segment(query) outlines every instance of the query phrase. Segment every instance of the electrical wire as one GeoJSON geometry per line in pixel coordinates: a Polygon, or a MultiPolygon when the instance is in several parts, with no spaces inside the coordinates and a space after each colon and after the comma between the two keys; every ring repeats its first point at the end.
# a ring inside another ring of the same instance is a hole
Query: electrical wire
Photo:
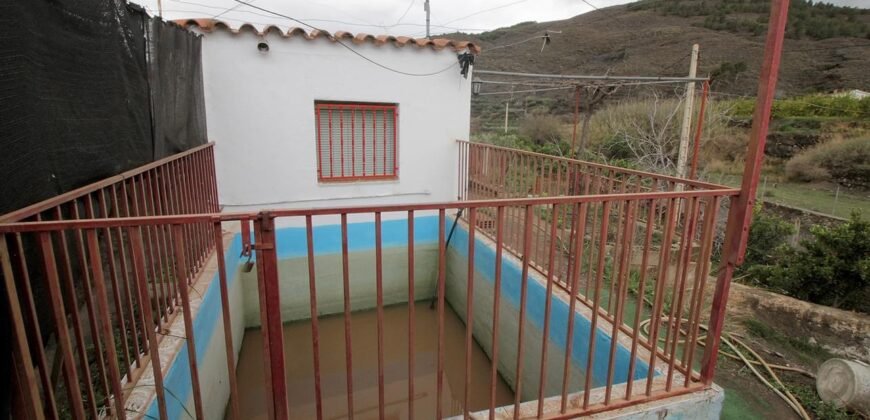
{"type": "Polygon", "coordinates": [[[488,12],[508,7],[528,1],[529,0],[518,0],[513,2],[494,7],[482,10],[457,18],[451,20],[444,23],[444,25],[458,21],[459,21],[488,12]]]}
{"type": "Polygon", "coordinates": [[[398,26],[401,22],[407,15],[413,6],[415,4],[416,0],[411,0],[411,1],[406,9],[399,19],[391,27],[398,26]]]}
{"type": "MultiPolygon", "coordinates": [[[[501,95],[521,93],[531,93],[576,88],[578,84],[565,84],[561,86],[556,86],[548,88],[513,91],[483,92],[477,94],[482,96],[487,95],[501,95]]],[[[590,84],[587,86],[594,87],[635,86],[647,85],[685,83],[686,82],[672,81],[649,81],[647,82],[629,82],[605,84],[590,84]]],[[[488,81],[483,83],[509,84],[514,85],[528,85],[530,84],[519,82],[500,82],[488,81]]]]}
{"type": "MultiPolygon", "coordinates": [[[[425,24],[411,23],[397,23],[390,25],[380,25],[369,23],[350,22],[346,21],[331,19],[306,18],[302,19],[309,22],[322,22],[335,23],[348,26],[365,27],[390,28],[401,26],[425,27],[425,24]]],[[[203,3],[184,0],[170,0],[172,2],[212,9],[225,11],[226,7],[215,6],[203,3]]],[[[466,28],[447,26],[433,24],[429,26],[458,31],[485,31],[490,30],[485,28],[466,28]]],[[[276,16],[249,10],[232,10],[236,13],[245,13],[257,16],[272,18],[276,16]]],[[[220,19],[264,25],[272,25],[272,23],[268,23],[249,21],[241,19],[223,17],[220,19]]],[[[166,12],[201,13],[199,10],[163,10],[166,12]]]]}
{"type": "MultiPolygon", "coordinates": [[[[360,53],[337,38],[334,38],[334,41],[349,51],[361,58],[377,66],[389,71],[407,76],[422,77],[438,75],[458,66],[458,62],[454,62],[449,66],[437,71],[429,73],[414,73],[406,72],[389,67],[374,60],[360,53]]],[[[322,30],[299,19],[263,8],[241,0],[233,0],[238,3],[275,15],[298,23],[314,30],[322,31],[322,30]]]]}
{"type": "Polygon", "coordinates": [[[537,40],[544,38],[549,38],[545,35],[540,35],[542,36],[537,36],[526,39],[516,42],[509,44],[498,46],[491,47],[487,47],[487,51],[497,50],[498,49],[506,48],[532,41],[537,40]]]}

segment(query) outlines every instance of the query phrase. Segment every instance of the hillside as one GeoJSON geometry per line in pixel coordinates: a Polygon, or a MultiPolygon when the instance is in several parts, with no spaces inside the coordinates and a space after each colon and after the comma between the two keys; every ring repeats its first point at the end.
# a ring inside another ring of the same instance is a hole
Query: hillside
{"type": "MultiPolygon", "coordinates": [[[[730,1],[726,0],[646,0],[641,2],[601,9],[565,20],[539,23],[529,22],[478,34],[453,33],[445,36],[479,42],[483,50],[475,64],[478,69],[552,73],[643,75],[684,75],[688,68],[688,54],[693,43],[701,45],[700,75],[719,75],[713,90],[741,95],[754,94],[762,57],[768,2],[759,0],[730,1]],[[552,42],[541,51],[542,40],[522,42],[550,31],[552,42]]],[[[846,8],[793,1],[778,90],[780,95],[790,96],[812,92],[825,92],[840,89],[870,89],[870,10],[846,8]]]]}

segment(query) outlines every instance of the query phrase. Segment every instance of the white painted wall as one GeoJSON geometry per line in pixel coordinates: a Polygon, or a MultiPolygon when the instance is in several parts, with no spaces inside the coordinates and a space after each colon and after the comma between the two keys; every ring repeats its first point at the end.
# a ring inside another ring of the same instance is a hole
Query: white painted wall
{"type": "Polygon", "coordinates": [[[451,69],[434,76],[418,77],[395,74],[366,61],[327,39],[306,40],[299,36],[285,38],[272,34],[265,36],[271,50],[263,54],[256,49],[261,38],[250,32],[234,35],[222,29],[203,35],[203,65],[208,136],[215,146],[219,195],[225,211],[244,211],[271,208],[303,208],[444,201],[456,200],[457,150],[456,140],[469,138],[471,74],[466,80],[460,75],[455,52],[449,49],[439,51],[409,45],[403,46],[346,43],[371,59],[390,67],[413,73],[431,73],[454,65],[451,69]],[[318,182],[314,100],[398,103],[399,113],[398,148],[399,179],[390,181],[318,182]]]}

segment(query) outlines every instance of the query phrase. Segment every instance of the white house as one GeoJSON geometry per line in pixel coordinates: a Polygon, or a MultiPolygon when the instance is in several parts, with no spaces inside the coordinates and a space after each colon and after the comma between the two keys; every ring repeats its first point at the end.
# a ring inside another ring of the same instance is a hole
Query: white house
{"type": "Polygon", "coordinates": [[[284,31],[274,26],[258,29],[248,23],[236,28],[212,19],[195,19],[176,22],[204,35],[202,56],[208,135],[215,147],[219,193],[224,211],[240,211],[273,207],[296,208],[444,201],[457,199],[457,139],[469,138],[471,74],[460,74],[459,53],[479,53],[477,45],[443,39],[420,39],[339,32],[332,34],[295,28],[284,31]]]}

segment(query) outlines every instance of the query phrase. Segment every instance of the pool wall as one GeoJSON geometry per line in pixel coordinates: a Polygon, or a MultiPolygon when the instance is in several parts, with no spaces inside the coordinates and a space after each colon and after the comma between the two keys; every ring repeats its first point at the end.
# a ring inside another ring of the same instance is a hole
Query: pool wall
{"type": "MultiPolygon", "coordinates": [[[[192,297],[197,355],[206,418],[222,418],[229,398],[218,275],[213,261],[202,274],[209,279],[200,298],[192,297]]],[[[306,234],[303,226],[276,229],[283,322],[310,318],[306,234]]],[[[343,288],[340,225],[317,225],[313,231],[319,316],[343,312],[343,288]]],[[[518,329],[521,276],[520,261],[505,251],[502,266],[498,370],[512,389],[516,386],[517,333],[518,329]]],[[[226,246],[225,259],[227,268],[235,355],[241,348],[245,328],[260,326],[256,271],[241,273],[241,239],[237,233],[226,246]]],[[[348,223],[349,270],[353,311],[369,309],[376,307],[375,231],[373,222],[348,223]]],[[[546,290],[545,279],[530,270],[525,319],[522,400],[537,398],[546,290]]],[[[479,235],[475,241],[474,314],[473,333],[476,341],[491,358],[492,312],[495,258],[494,243],[479,235]]],[[[385,305],[408,301],[407,254],[407,219],[382,221],[383,288],[385,305]]],[[[433,298],[437,279],[438,253],[438,216],[415,216],[415,300],[433,298]]],[[[167,408],[170,419],[186,417],[185,409],[192,413],[193,407],[187,348],[180,339],[175,351],[164,358],[169,367],[165,374],[167,408]]],[[[459,222],[450,242],[447,257],[447,302],[465,320],[468,234],[465,226],[459,222]]],[[[554,294],[550,319],[546,395],[556,395],[561,389],[568,310],[567,302],[554,294]]],[[[582,388],[583,372],[579,367],[587,364],[590,321],[578,311],[575,315],[575,330],[571,360],[571,390],[582,388]]],[[[607,332],[598,329],[594,352],[593,385],[604,385],[607,372],[607,360],[611,341],[607,332]]],[[[629,351],[620,345],[616,355],[614,383],[626,382],[629,351]]],[[[645,379],[647,364],[638,360],[635,379],[645,379]]],[[[145,413],[158,418],[157,400],[152,398],[145,413]]],[[[449,233],[454,219],[449,215],[444,229],[449,233]]]]}
{"type": "MultiPolygon", "coordinates": [[[[505,251],[503,252],[499,328],[499,373],[516,392],[517,346],[521,292],[522,268],[520,261],[505,251]]],[[[546,279],[530,268],[527,289],[521,393],[523,401],[537,398],[538,391],[546,299],[546,279]]],[[[473,333],[476,340],[492,358],[493,301],[495,262],[494,242],[477,233],[474,246],[475,275],[473,295],[474,304],[473,333]]],[[[551,298],[551,307],[548,352],[546,396],[560,393],[567,337],[568,303],[554,294],[551,298]]],[[[448,255],[447,299],[462,319],[466,319],[466,287],[469,240],[466,225],[459,224],[450,243],[448,255]]],[[[571,390],[582,389],[583,372],[588,360],[591,321],[579,312],[575,312],[572,351],[571,390]]],[[[593,387],[605,385],[611,340],[609,333],[598,327],[593,355],[593,387]]],[[[627,382],[630,351],[619,344],[615,356],[613,384],[627,382]]],[[[634,376],[636,380],[645,379],[648,367],[644,361],[638,359],[634,376]]]]}
{"type": "MultiPolygon", "coordinates": [[[[191,310],[194,315],[193,327],[196,346],[196,354],[205,418],[212,419],[223,418],[226,406],[229,400],[229,388],[224,339],[219,280],[216,263],[212,261],[205,269],[204,274],[209,280],[201,297],[191,294],[191,310]]],[[[178,340],[182,343],[169,362],[169,370],[164,370],[164,384],[168,418],[173,419],[188,418],[187,412],[194,414],[194,408],[187,346],[183,344],[183,340],[178,340]]],[[[227,269],[228,294],[230,301],[234,350],[236,358],[241,348],[245,325],[243,321],[244,310],[242,296],[242,283],[239,279],[239,264],[243,261],[238,258],[242,249],[240,236],[236,233],[225,247],[225,261],[227,269]]],[[[153,398],[148,406],[145,418],[159,418],[159,412],[156,398],[153,398]]],[[[162,363],[166,364],[168,355],[163,352],[163,345],[161,344],[162,363]]],[[[167,336],[164,340],[172,338],[167,336]]]]}
{"type": "MultiPolygon", "coordinates": [[[[310,318],[310,301],[306,230],[303,226],[276,229],[281,310],[284,323],[310,318]]],[[[313,228],[318,313],[322,316],[343,312],[343,273],[341,247],[341,225],[320,225],[313,228]]],[[[375,222],[348,223],[348,267],[352,311],[375,308],[377,302],[375,236],[375,222]]],[[[386,305],[408,302],[408,236],[407,219],[382,221],[382,266],[383,298],[386,305]]],[[[438,251],[438,216],[421,216],[414,218],[415,270],[415,300],[431,298],[434,294],[437,277],[438,251]]],[[[258,327],[260,323],[256,270],[242,274],[246,327],[258,327]]]]}

